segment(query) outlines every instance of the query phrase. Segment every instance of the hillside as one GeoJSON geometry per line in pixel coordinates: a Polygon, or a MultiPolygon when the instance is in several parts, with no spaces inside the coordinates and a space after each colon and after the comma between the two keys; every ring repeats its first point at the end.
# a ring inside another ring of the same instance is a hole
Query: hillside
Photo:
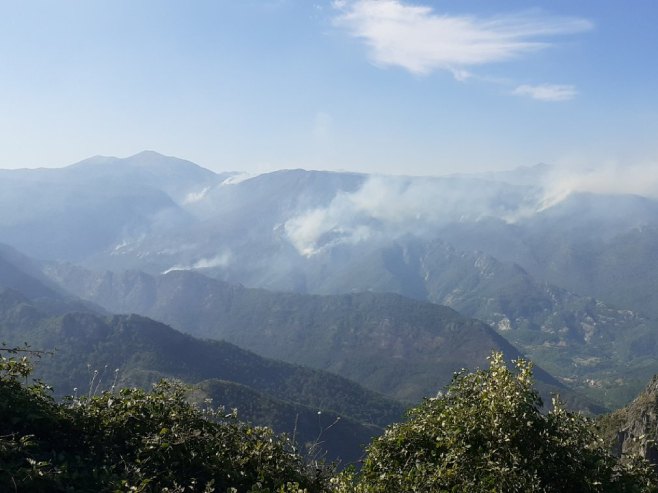
{"type": "Polygon", "coordinates": [[[598,422],[601,433],[607,444],[618,456],[627,455],[638,455],[645,458],[658,468],[658,376],[656,374],[635,399],[626,406],[600,418],[598,422]]]}
{"type": "Polygon", "coordinates": [[[499,260],[517,263],[534,277],[579,294],[598,298],[607,303],[653,316],[657,315],[655,294],[655,258],[658,221],[658,203],[655,199],[631,195],[607,195],[588,193],[573,193],[557,204],[539,213],[512,224],[489,220],[472,224],[453,224],[441,235],[458,249],[484,251],[499,260]]]}
{"type": "Polygon", "coordinates": [[[53,352],[53,356],[44,356],[39,362],[36,375],[45,379],[62,395],[78,392],[93,393],[110,387],[115,379],[118,386],[135,385],[147,387],[161,378],[175,378],[191,384],[199,383],[202,391],[214,399],[215,403],[242,410],[241,417],[259,424],[272,425],[276,430],[294,433],[296,419],[298,439],[303,443],[313,442],[325,427],[341,415],[343,419],[322,438],[332,458],[340,456],[347,461],[356,460],[361,452],[361,446],[383,426],[402,416],[404,406],[365,390],[348,380],[326,373],[265,359],[226,342],[197,340],[147,318],[135,316],[100,316],[96,314],[75,312],[58,315],[50,314],[52,303],[30,300],[15,290],[0,290],[0,340],[10,345],[21,345],[26,341],[34,348],[53,352]],[[318,409],[323,411],[322,419],[318,419],[318,409]]]}
{"type": "Polygon", "coordinates": [[[642,388],[645,382],[658,368],[652,349],[658,341],[656,334],[658,322],[640,313],[603,302],[599,299],[581,295],[538,280],[517,264],[500,261],[485,253],[459,250],[442,240],[422,240],[407,237],[377,248],[367,249],[352,248],[337,261],[334,255],[318,255],[306,276],[309,291],[329,294],[353,291],[388,291],[449,306],[463,314],[486,322],[533,360],[566,383],[612,407],[623,405],[642,388]]]}
{"type": "MultiPolygon", "coordinates": [[[[355,381],[371,389],[405,401],[419,401],[422,397],[434,395],[448,383],[456,370],[484,366],[492,349],[501,350],[511,359],[519,357],[520,353],[486,324],[460,315],[452,309],[391,294],[364,293],[332,296],[317,296],[280,293],[234,286],[188,271],[174,271],[158,277],[138,272],[96,275],[81,269],[64,269],[73,277],[62,281],[72,287],[77,286],[78,294],[90,300],[103,301],[110,311],[143,313],[199,337],[226,340],[265,356],[330,371],[355,381]]],[[[544,392],[559,392],[579,406],[591,406],[538,367],[537,377],[544,392]]]]}
{"type": "MultiPolygon", "coordinates": [[[[6,193],[0,195],[6,218],[0,214],[0,240],[51,261],[50,274],[65,289],[109,307],[115,302],[90,295],[57,263],[68,260],[93,271],[134,269],[155,276],[170,271],[193,270],[233,284],[305,294],[335,295],[362,292],[389,292],[448,306],[469,317],[482,320],[566,384],[613,408],[628,401],[657,368],[654,311],[656,200],[632,195],[556,190],[551,187],[552,168],[546,165],[522,168],[508,172],[438,177],[381,176],[351,173],[286,170],[249,177],[213,173],[187,161],[147,152],[123,159],[96,157],[60,170],[4,170],[6,193]]],[[[141,302],[119,310],[146,313],[141,302]]],[[[460,362],[477,367],[482,361],[467,357],[460,362]]],[[[400,392],[400,396],[420,394],[419,388],[400,392]]],[[[172,315],[170,323],[185,322],[172,315]]]]}
{"type": "Polygon", "coordinates": [[[0,240],[32,256],[48,259],[82,260],[100,251],[110,252],[130,238],[146,234],[156,234],[160,231],[188,223],[193,219],[181,208],[187,196],[226,179],[230,174],[218,175],[187,161],[166,157],[150,151],[126,158],[95,157],[65,168],[49,169],[0,170],[0,240]]]}

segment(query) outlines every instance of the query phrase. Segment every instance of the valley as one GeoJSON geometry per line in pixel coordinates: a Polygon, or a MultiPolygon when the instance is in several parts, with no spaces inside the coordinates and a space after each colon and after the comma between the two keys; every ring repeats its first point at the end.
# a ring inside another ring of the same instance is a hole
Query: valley
{"type": "MultiPolygon", "coordinates": [[[[625,295],[589,287],[605,285],[603,275],[618,276],[620,245],[641,234],[651,242],[656,206],[650,199],[573,195],[546,209],[543,180],[551,168],[543,165],[499,175],[434,178],[387,177],[294,170],[248,177],[229,172],[217,174],[185,161],[148,152],[124,159],[93,158],[61,170],[6,171],[5,211],[20,209],[22,214],[0,214],[1,339],[9,345],[25,344],[55,353],[39,362],[36,373],[50,382],[61,396],[89,386],[95,370],[103,377],[86,391],[104,391],[116,370],[116,385],[148,387],[164,376],[194,384],[196,399],[208,399],[239,411],[244,419],[290,433],[309,446],[325,427],[341,419],[322,440],[327,457],[355,463],[372,437],[403,415],[404,409],[442,391],[458,370],[484,368],[492,351],[500,351],[508,361],[526,357],[535,362],[536,384],[546,403],[556,394],[572,408],[594,415],[626,405],[658,370],[658,332],[647,297],[625,305],[625,295]],[[633,225],[622,221],[628,214],[635,218],[633,225]],[[609,275],[600,264],[615,266],[609,275]],[[397,199],[395,210],[386,207],[397,199]]],[[[638,274],[641,284],[650,282],[651,271],[638,274]]],[[[635,261],[651,249],[635,241],[640,249],[635,261]]]]}
{"type": "Polygon", "coordinates": [[[658,493],[658,62],[658,3],[383,0],[305,0],[59,2],[33,0],[0,4],[0,493],[658,493]]]}

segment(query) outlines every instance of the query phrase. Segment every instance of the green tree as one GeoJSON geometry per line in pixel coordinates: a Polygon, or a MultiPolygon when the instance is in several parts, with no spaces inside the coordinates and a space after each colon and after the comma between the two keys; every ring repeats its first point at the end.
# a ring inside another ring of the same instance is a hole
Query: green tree
{"type": "Polygon", "coordinates": [[[370,445],[360,477],[353,475],[342,480],[341,491],[390,492],[641,492],[657,491],[649,464],[639,460],[621,462],[611,455],[593,431],[592,423],[584,416],[566,411],[558,400],[554,400],[553,410],[545,414],[541,412],[542,401],[533,387],[531,363],[521,360],[515,362],[516,371],[509,370],[499,352],[490,356],[490,368],[472,373],[458,373],[442,395],[429,399],[411,411],[407,422],[393,425],[370,445]]]}
{"type": "Polygon", "coordinates": [[[164,381],[149,392],[132,388],[57,404],[46,385],[38,381],[27,384],[31,368],[28,358],[1,354],[8,349],[0,349],[0,491],[189,492],[201,491],[269,493],[329,492],[342,493],[465,492],[652,492],[658,491],[650,464],[640,459],[619,460],[608,452],[587,417],[566,411],[557,400],[549,413],[541,413],[542,402],[532,385],[531,364],[522,360],[515,362],[516,370],[509,370],[499,352],[492,355],[489,370],[457,374],[446,392],[410,411],[408,422],[393,425],[370,445],[362,471],[351,470],[330,479],[327,468],[317,469],[306,464],[286,438],[275,435],[270,430],[241,423],[234,414],[211,408],[201,409],[186,402],[184,386],[164,381]]]}
{"type": "Polygon", "coordinates": [[[286,437],[276,435],[268,428],[251,426],[239,421],[234,414],[210,407],[202,410],[186,401],[186,387],[164,380],[151,391],[129,389],[58,403],[51,398],[49,387],[38,381],[26,384],[32,368],[27,357],[0,355],[0,491],[61,492],[211,492],[294,493],[327,491],[329,469],[309,467],[286,437]]]}

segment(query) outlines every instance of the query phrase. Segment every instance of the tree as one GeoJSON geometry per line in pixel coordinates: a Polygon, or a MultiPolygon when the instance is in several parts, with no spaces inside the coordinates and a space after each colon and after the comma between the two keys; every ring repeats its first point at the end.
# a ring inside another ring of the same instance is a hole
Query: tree
{"type": "Polygon", "coordinates": [[[649,464],[640,460],[620,462],[604,446],[593,430],[592,423],[584,416],[566,411],[556,398],[549,413],[541,413],[542,402],[533,385],[531,364],[523,360],[515,361],[516,372],[507,367],[501,353],[492,353],[489,369],[468,373],[458,373],[442,395],[429,399],[411,411],[407,422],[393,425],[371,444],[360,476],[351,476],[352,488],[364,492],[564,492],[642,492],[657,491],[649,464]]]}
{"type": "Polygon", "coordinates": [[[523,360],[515,361],[516,371],[508,369],[500,352],[491,356],[489,369],[457,374],[444,393],[409,411],[409,421],[393,425],[370,445],[361,473],[351,470],[329,479],[329,469],[309,467],[285,437],[275,435],[271,430],[240,423],[233,414],[211,408],[201,409],[186,402],[184,386],[164,380],[151,391],[129,389],[57,403],[53,400],[46,385],[38,381],[26,384],[32,367],[26,357],[4,356],[0,347],[0,491],[66,492],[71,491],[192,492],[315,493],[489,492],[658,492],[651,466],[641,458],[620,461],[607,450],[587,417],[566,411],[556,399],[552,411],[542,414],[542,402],[533,387],[531,365],[523,360]]]}
{"type": "MultiPolygon", "coordinates": [[[[234,413],[226,413],[220,408],[199,408],[186,401],[186,388],[179,383],[163,381],[152,390],[126,389],[59,403],[53,400],[46,385],[38,381],[26,385],[32,367],[27,357],[4,356],[0,351],[0,491],[62,492],[71,491],[94,492],[250,492],[254,493],[306,491],[310,493],[326,491],[328,469],[320,470],[308,466],[286,437],[276,435],[268,428],[256,427],[240,422],[234,413]]],[[[15,352],[21,350],[0,348],[4,352],[15,352]]]]}

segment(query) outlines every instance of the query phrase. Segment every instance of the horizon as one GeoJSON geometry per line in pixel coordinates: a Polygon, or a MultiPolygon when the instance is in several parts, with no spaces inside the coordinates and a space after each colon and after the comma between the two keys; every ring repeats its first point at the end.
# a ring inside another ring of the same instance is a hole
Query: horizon
{"type": "MultiPolygon", "coordinates": [[[[462,171],[440,174],[423,174],[374,172],[337,169],[322,169],[303,167],[272,169],[256,171],[242,171],[234,169],[216,170],[181,156],[171,156],[152,150],[143,150],[135,154],[124,157],[101,155],[93,155],[76,162],[57,167],[11,168],[0,168],[0,171],[22,171],[59,170],[92,164],[94,160],[106,160],[120,162],[136,161],[145,156],[161,160],[176,160],[218,174],[230,174],[220,185],[237,184],[246,180],[273,173],[295,171],[363,175],[367,180],[360,191],[364,193],[373,192],[377,195],[381,190],[378,181],[382,179],[387,180],[416,182],[420,180],[465,179],[477,180],[470,183],[473,187],[476,181],[487,182],[497,182],[534,187],[542,191],[544,208],[556,205],[574,193],[589,193],[609,195],[634,195],[658,201],[658,168],[648,165],[635,165],[619,166],[612,164],[597,167],[589,166],[571,167],[560,164],[542,162],[501,169],[470,172],[462,171]],[[368,192],[368,184],[377,183],[374,189],[368,192]],[[529,176],[522,176],[527,172],[531,172],[529,176]]],[[[458,186],[462,194],[467,195],[474,191],[458,186]]],[[[389,188],[390,183],[383,188],[389,188]]]]}
{"type": "MultiPolygon", "coordinates": [[[[464,175],[470,176],[489,173],[490,171],[468,173],[460,172],[441,174],[416,175],[401,173],[385,173],[354,171],[349,169],[331,168],[292,167],[263,170],[251,172],[232,169],[215,169],[193,161],[183,156],[168,155],[152,149],[145,149],[132,154],[124,156],[97,154],[88,156],[77,161],[60,165],[46,166],[0,167],[0,170],[11,171],[29,170],[62,169],[76,166],[97,159],[124,161],[130,160],[143,155],[151,154],[162,158],[183,161],[215,173],[233,173],[237,175],[247,175],[252,178],[263,174],[299,170],[307,172],[360,174],[364,175],[421,178],[440,178],[464,175]]],[[[531,164],[522,164],[512,168],[497,169],[490,172],[509,172],[540,167],[556,168],[557,165],[541,162],[531,164]]]]}
{"type": "Polygon", "coordinates": [[[426,176],[506,170],[545,162],[568,168],[654,166],[658,161],[658,102],[654,89],[658,74],[653,48],[658,41],[654,26],[658,8],[653,2],[637,2],[631,10],[615,2],[578,3],[560,0],[545,7],[509,0],[492,5],[478,0],[440,3],[430,0],[326,0],[306,3],[299,0],[248,0],[239,3],[203,1],[190,6],[170,1],[53,4],[43,0],[4,5],[0,29],[2,76],[0,90],[3,168],[62,167],[93,155],[131,156],[143,149],[156,149],[164,155],[182,156],[209,169],[255,173],[296,168],[426,176]]]}

